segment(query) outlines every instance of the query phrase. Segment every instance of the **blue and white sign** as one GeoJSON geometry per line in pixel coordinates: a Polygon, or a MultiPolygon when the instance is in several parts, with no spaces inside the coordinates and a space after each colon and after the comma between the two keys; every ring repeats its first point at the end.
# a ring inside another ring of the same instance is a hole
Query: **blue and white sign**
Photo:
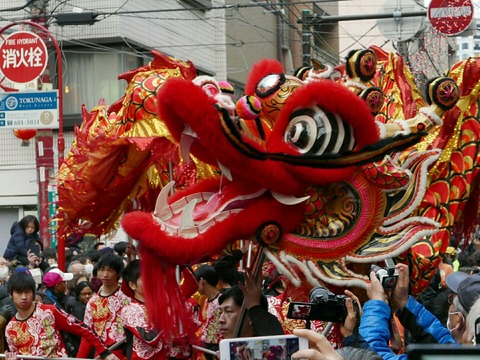
{"type": "Polygon", "coordinates": [[[58,89],[51,91],[25,92],[14,92],[0,93],[0,129],[19,129],[23,128],[36,129],[59,129],[58,89]]]}

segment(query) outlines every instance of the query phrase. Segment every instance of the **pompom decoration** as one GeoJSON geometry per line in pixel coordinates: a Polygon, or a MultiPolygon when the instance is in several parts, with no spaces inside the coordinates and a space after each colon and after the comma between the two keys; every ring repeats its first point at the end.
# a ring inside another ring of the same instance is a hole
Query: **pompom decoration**
{"type": "Polygon", "coordinates": [[[232,84],[226,81],[219,80],[221,81],[217,81],[219,87],[222,92],[223,93],[230,94],[234,94],[234,88],[232,84]]]}
{"type": "Polygon", "coordinates": [[[261,103],[259,99],[254,96],[244,96],[239,99],[236,104],[236,111],[238,116],[243,119],[248,120],[252,120],[258,117],[260,113],[261,109],[261,103]]]}

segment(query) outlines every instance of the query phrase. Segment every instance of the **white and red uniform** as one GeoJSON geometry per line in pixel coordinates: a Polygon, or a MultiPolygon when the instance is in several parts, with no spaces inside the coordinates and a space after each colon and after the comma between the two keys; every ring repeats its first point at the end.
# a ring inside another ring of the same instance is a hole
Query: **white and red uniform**
{"type": "MultiPolygon", "coordinates": [[[[131,298],[124,294],[120,289],[108,296],[102,296],[98,293],[94,294],[87,304],[85,312],[84,323],[109,347],[125,339],[124,329],[121,317],[121,309],[131,302],[131,298]]],[[[87,358],[91,349],[91,345],[83,338],[77,356],[79,358],[87,358]]],[[[115,350],[111,352],[121,359],[127,359],[123,350],[115,350]]],[[[95,356],[99,355],[96,351],[95,356]]]]}
{"type": "Polygon", "coordinates": [[[151,359],[156,359],[165,357],[167,350],[162,341],[161,333],[157,332],[150,323],[148,319],[148,313],[144,304],[137,300],[134,300],[133,302],[124,307],[121,311],[121,316],[123,325],[127,332],[127,355],[130,360],[151,359]]]}
{"type": "Polygon", "coordinates": [[[35,309],[31,316],[23,320],[19,320],[15,317],[8,323],[5,330],[6,338],[10,351],[22,355],[28,355],[39,356],[49,358],[68,357],[60,331],[65,331],[79,336],[96,348],[98,353],[105,352],[106,348],[99,338],[82,323],[78,319],[53,305],[43,304],[37,304],[35,309]]]}

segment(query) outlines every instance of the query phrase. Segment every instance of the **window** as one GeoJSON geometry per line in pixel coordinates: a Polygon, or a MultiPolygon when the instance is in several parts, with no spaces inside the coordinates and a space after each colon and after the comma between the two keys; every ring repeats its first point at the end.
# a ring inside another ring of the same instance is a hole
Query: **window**
{"type": "Polygon", "coordinates": [[[466,43],[462,43],[462,50],[468,50],[469,48],[469,44],[465,42],[466,43]]]}
{"type": "Polygon", "coordinates": [[[189,5],[193,6],[195,10],[199,10],[206,11],[211,9],[212,7],[212,5],[211,0],[183,0],[184,2],[189,4],[189,5]]]}
{"type": "Polygon", "coordinates": [[[112,48],[111,51],[105,52],[94,50],[85,51],[84,49],[64,49],[63,79],[64,93],[64,114],[79,114],[84,103],[88,111],[96,105],[100,99],[105,99],[105,102],[109,105],[123,96],[127,83],[123,80],[118,80],[118,76],[122,73],[137,68],[143,64],[143,60],[133,54],[127,54],[119,49],[112,48]]]}

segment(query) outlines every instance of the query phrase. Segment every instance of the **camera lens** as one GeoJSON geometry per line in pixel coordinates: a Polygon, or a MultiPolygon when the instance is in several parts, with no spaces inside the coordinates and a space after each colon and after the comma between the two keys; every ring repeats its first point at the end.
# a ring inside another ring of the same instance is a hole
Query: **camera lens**
{"type": "Polygon", "coordinates": [[[329,294],[333,294],[326,289],[327,288],[321,287],[316,287],[311,290],[309,294],[309,298],[311,303],[318,303],[323,301],[327,301],[329,298],[329,294]]]}

